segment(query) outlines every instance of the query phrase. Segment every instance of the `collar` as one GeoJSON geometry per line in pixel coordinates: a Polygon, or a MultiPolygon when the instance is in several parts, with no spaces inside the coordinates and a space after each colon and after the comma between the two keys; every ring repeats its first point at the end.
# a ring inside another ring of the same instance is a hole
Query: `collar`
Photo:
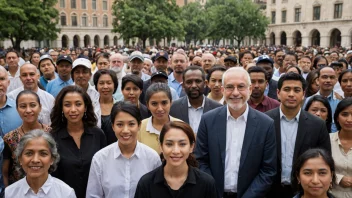
{"type": "Polygon", "coordinates": [[[337,142],[339,146],[341,145],[342,146],[341,142],[338,135],[340,133],[338,132],[334,133],[332,133],[331,136],[331,140],[337,142]]]}
{"type": "MultiPolygon", "coordinates": [[[[163,162],[162,166],[158,167],[156,170],[154,181],[154,184],[161,183],[165,183],[163,184],[167,185],[167,183],[164,176],[164,167],[166,164],[166,162],[163,162]]],[[[188,183],[191,184],[196,184],[196,179],[195,168],[191,166],[188,166],[188,175],[186,181],[185,180],[184,184],[188,183]]]]}
{"type": "MultiPolygon", "coordinates": [[[[44,193],[45,194],[47,195],[49,191],[53,184],[53,179],[49,173],[47,180],[46,181],[43,185],[39,190],[41,189],[44,193]]],[[[23,194],[25,195],[29,193],[31,189],[27,182],[26,178],[27,177],[23,178],[23,191],[24,189],[23,194]]]]}
{"type": "MultiPolygon", "coordinates": [[[[264,100],[257,105],[258,107],[260,104],[264,106],[268,106],[269,102],[269,101],[268,97],[264,95],[263,99],[264,100]]],[[[249,104],[254,104],[252,100],[251,101],[251,97],[248,101],[249,104]]]]}
{"type": "MultiPolygon", "coordinates": [[[[239,117],[236,119],[234,120],[243,119],[246,123],[247,121],[249,109],[248,105],[249,106],[247,103],[245,103],[246,107],[246,109],[244,113],[239,117]]],[[[233,118],[229,110],[229,106],[227,104],[227,117],[226,117],[228,121],[231,117],[233,118]]]]}
{"type": "Polygon", "coordinates": [[[68,81],[63,81],[60,77],[59,75],[58,78],[57,78],[59,83],[62,84],[67,82],[68,83],[74,84],[73,83],[73,81],[71,77],[68,81]]]}
{"type": "MultiPolygon", "coordinates": [[[[330,99],[337,100],[337,99],[334,93],[334,91],[333,89],[330,95],[326,97],[326,99],[330,99]]],[[[322,95],[320,93],[320,89],[315,95],[322,95]]]]}
{"type": "MultiPolygon", "coordinates": [[[[283,119],[288,120],[284,114],[281,109],[281,104],[279,108],[280,114],[280,119],[285,118],[283,119]]],[[[300,112],[301,114],[301,108],[297,114],[294,119],[295,119],[295,121],[299,122],[300,112]]]]}
{"type": "MultiPolygon", "coordinates": [[[[70,136],[66,127],[58,131],[58,135],[61,139],[65,139],[69,137],[70,137],[70,136]]],[[[84,127],[84,131],[82,135],[83,136],[85,134],[93,135],[94,133],[89,129],[91,128],[84,127]]]]}
{"type": "MultiPolygon", "coordinates": [[[[141,146],[138,140],[134,151],[134,152],[130,158],[130,159],[134,157],[135,155],[138,158],[140,158],[141,154],[140,155],[141,151],[141,147],[140,149],[141,146]]],[[[117,159],[120,157],[125,157],[122,154],[122,153],[118,145],[118,141],[115,146],[114,153],[114,158],[117,159]]]]}
{"type": "MultiPolygon", "coordinates": [[[[153,127],[152,122],[152,118],[153,118],[152,116],[148,118],[146,127],[146,131],[147,131],[152,134],[160,135],[160,131],[159,131],[153,127]]],[[[171,118],[169,114],[169,119],[171,122],[171,118]]]]}
{"type": "MultiPolygon", "coordinates": [[[[19,77],[20,75],[20,66],[18,66],[18,68],[16,72],[14,77],[19,77]]],[[[11,73],[8,71],[7,72],[9,77],[12,77],[11,73]]]]}
{"type": "Polygon", "coordinates": [[[169,74],[168,77],[168,81],[174,82],[177,81],[175,82],[179,82],[175,79],[174,74],[173,72],[169,74]]]}
{"type": "MultiPolygon", "coordinates": [[[[203,95],[203,101],[201,106],[197,108],[198,109],[203,108],[204,110],[205,100],[206,97],[203,95]]],[[[194,107],[191,106],[193,105],[190,104],[188,96],[187,97],[188,107],[191,108],[192,108],[196,109],[194,107]]]]}
{"type": "Polygon", "coordinates": [[[6,99],[6,102],[4,106],[2,107],[0,107],[0,109],[6,108],[7,106],[16,108],[16,104],[14,100],[6,96],[5,95],[6,99]]]}

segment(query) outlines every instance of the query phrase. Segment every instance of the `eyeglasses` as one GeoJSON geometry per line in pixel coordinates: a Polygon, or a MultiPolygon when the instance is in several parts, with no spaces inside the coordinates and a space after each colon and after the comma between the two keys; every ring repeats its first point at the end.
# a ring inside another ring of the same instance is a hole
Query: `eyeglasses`
{"type": "Polygon", "coordinates": [[[238,91],[245,91],[248,87],[248,86],[241,84],[237,86],[231,85],[227,85],[224,87],[225,91],[232,92],[235,90],[236,87],[238,91]]]}
{"type": "Polygon", "coordinates": [[[317,66],[320,68],[327,66],[326,64],[318,64],[317,66]]]}

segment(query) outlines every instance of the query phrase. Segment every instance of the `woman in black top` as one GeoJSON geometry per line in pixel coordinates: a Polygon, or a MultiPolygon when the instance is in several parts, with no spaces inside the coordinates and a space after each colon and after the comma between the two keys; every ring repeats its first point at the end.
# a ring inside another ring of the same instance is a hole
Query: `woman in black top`
{"type": "Polygon", "coordinates": [[[56,99],[54,107],[50,116],[52,123],[52,134],[58,145],[58,151],[60,155],[60,161],[57,169],[52,175],[63,181],[75,190],[77,198],[85,198],[86,190],[91,162],[93,155],[102,148],[106,146],[106,139],[102,130],[96,127],[97,119],[94,112],[91,99],[83,89],[77,86],[67,86],[61,90],[56,99]]]}
{"type": "Polygon", "coordinates": [[[183,122],[178,121],[174,121],[165,124],[161,131],[159,139],[162,151],[163,165],[143,176],[138,183],[135,195],[135,198],[193,198],[197,197],[206,198],[218,198],[214,179],[206,173],[202,172],[197,168],[198,164],[192,153],[195,145],[195,136],[193,131],[189,125],[183,122]]]}
{"type": "Polygon", "coordinates": [[[114,100],[113,95],[116,91],[118,86],[118,81],[116,75],[116,73],[111,70],[102,69],[97,71],[94,75],[93,80],[95,87],[95,89],[99,92],[100,96],[99,100],[101,111],[101,128],[104,132],[107,140],[107,145],[109,145],[117,141],[117,139],[112,127],[110,114],[113,106],[117,101],[114,100]]]}

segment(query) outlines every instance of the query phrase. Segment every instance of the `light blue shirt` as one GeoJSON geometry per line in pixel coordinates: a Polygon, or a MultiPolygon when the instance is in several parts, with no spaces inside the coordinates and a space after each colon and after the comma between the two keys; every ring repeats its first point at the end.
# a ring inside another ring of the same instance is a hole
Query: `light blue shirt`
{"type": "Polygon", "coordinates": [[[59,77],[51,81],[47,84],[46,91],[52,95],[56,98],[56,97],[61,90],[65,87],[73,84],[73,81],[71,77],[70,80],[66,81],[64,81],[59,77]]]}
{"type": "Polygon", "coordinates": [[[286,117],[283,113],[280,106],[280,118],[281,140],[281,164],[282,168],[281,177],[281,183],[285,185],[290,185],[291,183],[291,174],[292,170],[293,158],[298,127],[299,118],[301,111],[301,109],[298,113],[293,119],[289,120],[286,117]]]}
{"type": "Polygon", "coordinates": [[[178,96],[180,96],[180,95],[182,91],[182,87],[181,83],[177,81],[174,77],[173,72],[168,76],[168,85],[173,88],[177,91],[178,96]]]}
{"type": "MultiPolygon", "coordinates": [[[[51,81],[48,81],[48,80],[43,77],[45,76],[41,76],[39,80],[41,85],[42,85],[45,90],[46,90],[47,84],[51,81]]],[[[58,74],[55,72],[54,71],[55,77],[55,79],[58,78],[58,74]]]]}
{"type": "Polygon", "coordinates": [[[17,128],[22,124],[22,120],[18,113],[16,109],[16,104],[14,100],[8,97],[7,96],[6,104],[2,107],[0,107],[0,127],[2,131],[1,136],[2,137],[7,133],[17,128]]]}
{"type": "MultiPolygon", "coordinates": [[[[332,117],[331,132],[336,132],[338,131],[334,122],[334,116],[337,106],[340,101],[341,100],[337,99],[334,93],[334,91],[332,91],[330,95],[327,97],[326,98],[328,101],[330,105],[332,113],[332,117]]],[[[314,95],[309,97],[305,100],[305,103],[303,107],[304,110],[308,102],[314,95]]],[[[319,90],[315,95],[321,95],[319,90]]]]}
{"type": "Polygon", "coordinates": [[[150,79],[152,77],[150,75],[143,73],[145,72],[140,72],[142,73],[141,78],[143,81],[146,81],[150,79]]]}
{"type": "MultiPolygon", "coordinates": [[[[2,166],[3,162],[3,154],[4,146],[4,142],[2,138],[0,138],[0,163],[2,166]]],[[[2,173],[2,169],[1,167],[0,174],[0,191],[1,193],[4,189],[4,186],[2,173]]],[[[1,129],[0,127],[0,132],[2,133],[1,129]]]]}

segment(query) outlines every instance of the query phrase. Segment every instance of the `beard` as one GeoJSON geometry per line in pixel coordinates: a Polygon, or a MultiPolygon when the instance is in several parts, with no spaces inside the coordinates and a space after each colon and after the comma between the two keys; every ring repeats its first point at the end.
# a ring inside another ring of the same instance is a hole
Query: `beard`
{"type": "Polygon", "coordinates": [[[122,68],[118,67],[112,67],[111,70],[117,74],[119,74],[122,70],[122,68]]]}

